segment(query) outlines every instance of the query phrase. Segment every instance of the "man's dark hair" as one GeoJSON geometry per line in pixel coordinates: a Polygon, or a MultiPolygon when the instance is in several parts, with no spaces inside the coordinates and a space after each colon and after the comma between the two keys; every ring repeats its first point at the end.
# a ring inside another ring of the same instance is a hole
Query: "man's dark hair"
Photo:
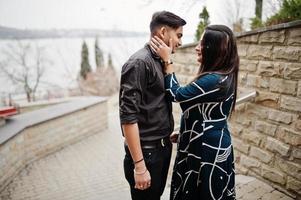
{"type": "Polygon", "coordinates": [[[179,28],[180,26],[184,26],[186,23],[186,21],[180,17],[170,12],[166,11],[158,11],[160,12],[155,12],[152,17],[152,19],[150,25],[150,30],[152,34],[157,28],[165,25],[175,29],[179,28]]]}

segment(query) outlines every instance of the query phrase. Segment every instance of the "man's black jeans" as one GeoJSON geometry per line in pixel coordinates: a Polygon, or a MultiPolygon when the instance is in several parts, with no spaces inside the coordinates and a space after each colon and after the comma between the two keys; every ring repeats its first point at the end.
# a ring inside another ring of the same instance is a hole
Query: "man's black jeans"
{"type": "MultiPolygon", "coordinates": [[[[135,184],[134,175],[134,165],[128,148],[125,144],[125,152],[126,152],[124,160],[124,170],[125,176],[130,185],[132,200],[160,200],[160,198],[163,193],[166,183],[167,176],[170,163],[172,149],[172,145],[168,138],[168,140],[165,140],[164,144],[160,145],[156,145],[157,146],[151,149],[151,145],[147,145],[142,144],[142,149],[147,169],[149,170],[151,177],[151,187],[145,190],[139,190],[134,188],[135,184]]],[[[159,144],[162,142],[157,142],[159,144]]]]}

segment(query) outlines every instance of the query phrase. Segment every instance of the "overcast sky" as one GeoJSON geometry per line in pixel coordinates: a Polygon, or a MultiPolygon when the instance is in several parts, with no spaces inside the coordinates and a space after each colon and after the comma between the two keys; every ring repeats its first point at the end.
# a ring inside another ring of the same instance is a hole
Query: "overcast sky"
{"type": "Polygon", "coordinates": [[[210,20],[212,24],[224,24],[228,25],[232,18],[237,17],[237,10],[239,10],[238,15],[247,19],[253,16],[255,4],[255,0],[165,0],[0,0],[0,25],[5,26],[21,28],[35,28],[39,29],[62,28],[88,28],[111,29],[147,32],[150,19],[153,12],[161,10],[166,10],[171,11],[184,18],[187,22],[184,31],[189,34],[193,34],[199,21],[198,16],[205,4],[207,6],[210,16],[210,20]],[[239,9],[236,8],[239,3],[239,9]]]}

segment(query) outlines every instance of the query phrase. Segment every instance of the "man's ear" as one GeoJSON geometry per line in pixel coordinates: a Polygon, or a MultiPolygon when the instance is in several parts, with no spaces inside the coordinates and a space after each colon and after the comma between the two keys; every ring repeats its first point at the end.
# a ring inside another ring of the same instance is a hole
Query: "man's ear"
{"type": "Polygon", "coordinates": [[[164,37],[167,33],[167,30],[165,26],[162,26],[159,31],[159,33],[160,39],[164,39],[164,37]]]}

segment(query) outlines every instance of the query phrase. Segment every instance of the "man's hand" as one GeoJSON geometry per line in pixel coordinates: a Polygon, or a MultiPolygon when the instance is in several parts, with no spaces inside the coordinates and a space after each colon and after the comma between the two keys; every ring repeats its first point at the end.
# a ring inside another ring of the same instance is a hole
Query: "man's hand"
{"type": "Polygon", "coordinates": [[[139,124],[136,123],[132,124],[123,124],[122,126],[124,135],[133,160],[135,163],[134,175],[135,183],[135,188],[140,190],[144,190],[150,187],[151,181],[151,179],[150,174],[146,167],[145,163],[143,159],[143,155],[141,147],[139,133],[138,125],[139,124]]]}
{"type": "Polygon", "coordinates": [[[149,188],[151,185],[151,177],[149,172],[146,167],[144,161],[143,163],[139,163],[135,165],[134,175],[135,183],[135,188],[140,190],[144,190],[149,188]]]}
{"type": "Polygon", "coordinates": [[[179,133],[177,132],[173,132],[170,136],[170,141],[173,143],[177,143],[179,135],[179,133]]]}

